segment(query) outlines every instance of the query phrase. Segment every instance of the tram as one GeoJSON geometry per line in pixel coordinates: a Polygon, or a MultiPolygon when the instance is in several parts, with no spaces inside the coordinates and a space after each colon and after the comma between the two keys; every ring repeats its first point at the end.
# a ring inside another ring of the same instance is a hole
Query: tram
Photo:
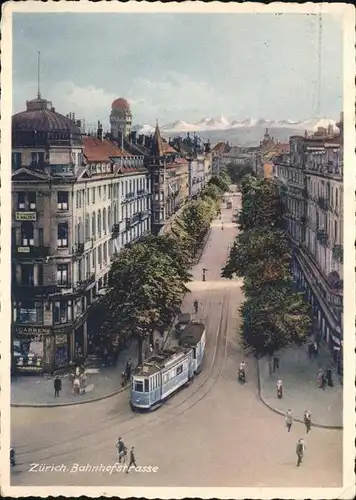
{"type": "Polygon", "coordinates": [[[181,388],[189,383],[200,371],[204,355],[206,339],[205,327],[203,323],[192,323],[186,326],[180,336],[179,345],[171,349],[163,350],[147,359],[143,364],[139,366],[133,371],[130,398],[130,405],[132,410],[150,410],[157,409],[169,397],[181,388]]]}

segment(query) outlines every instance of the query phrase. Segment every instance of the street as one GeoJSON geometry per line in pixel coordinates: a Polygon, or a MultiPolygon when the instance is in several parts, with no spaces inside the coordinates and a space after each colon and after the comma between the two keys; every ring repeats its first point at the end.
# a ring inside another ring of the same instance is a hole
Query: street
{"type": "MultiPolygon", "coordinates": [[[[194,281],[188,285],[192,292],[185,297],[183,311],[192,313],[194,298],[200,302],[197,318],[206,322],[207,342],[203,369],[190,386],[180,391],[155,412],[147,414],[131,413],[127,392],[96,402],[68,407],[48,408],[12,408],[12,446],[16,449],[18,465],[12,471],[11,482],[13,486],[35,485],[40,486],[60,485],[75,486],[114,486],[259,487],[337,487],[342,485],[342,431],[315,428],[306,436],[303,424],[295,422],[288,434],[284,418],[269,409],[260,401],[256,360],[250,356],[245,359],[247,382],[244,386],[237,383],[237,368],[243,358],[236,332],[240,322],[238,309],[242,302],[241,280],[220,279],[221,268],[225,263],[236,233],[236,226],[232,221],[232,211],[222,208],[222,221],[217,219],[213,222],[211,234],[200,262],[192,271],[194,281]],[[96,466],[109,466],[117,462],[116,441],[120,435],[129,449],[134,445],[137,465],[158,467],[157,473],[133,472],[126,474],[117,472],[78,470],[74,464],[96,466]],[[301,467],[296,467],[296,443],[301,436],[306,440],[306,455],[301,467]],[[30,472],[30,464],[63,465],[60,471],[30,472]],[[202,269],[206,269],[206,282],[202,281],[202,269]],[[223,220],[224,230],[220,229],[223,220]]],[[[233,196],[233,209],[239,206],[240,196],[233,196]]]]}

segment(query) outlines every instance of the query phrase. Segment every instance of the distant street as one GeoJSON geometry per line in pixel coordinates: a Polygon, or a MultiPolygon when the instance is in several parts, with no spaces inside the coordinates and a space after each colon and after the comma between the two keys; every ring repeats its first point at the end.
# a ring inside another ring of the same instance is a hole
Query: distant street
{"type": "MultiPolygon", "coordinates": [[[[236,233],[236,226],[232,221],[232,211],[222,208],[222,220],[214,219],[209,240],[201,260],[193,271],[194,281],[189,285],[191,292],[185,299],[182,310],[192,312],[195,297],[201,303],[197,317],[205,322],[207,329],[207,344],[203,370],[190,386],[172,397],[163,407],[150,414],[135,414],[129,409],[127,392],[96,402],[76,406],[52,408],[12,408],[12,446],[16,448],[18,464],[12,471],[12,485],[126,486],[257,487],[336,487],[342,484],[342,431],[314,428],[306,437],[304,426],[295,422],[289,434],[286,429],[284,417],[273,412],[262,403],[259,396],[256,361],[251,357],[246,359],[247,371],[247,383],[242,387],[237,381],[237,367],[243,356],[238,345],[236,331],[240,321],[238,309],[243,300],[240,280],[226,280],[219,277],[236,233]],[[126,474],[115,472],[75,472],[75,465],[111,465],[117,461],[115,444],[120,435],[128,447],[135,446],[137,465],[156,466],[160,469],[155,473],[133,472],[126,474]],[[296,442],[301,436],[307,444],[305,459],[301,467],[296,467],[296,442]],[[46,465],[63,465],[61,471],[29,472],[31,463],[46,465]],[[206,282],[202,281],[202,269],[206,269],[206,282]]],[[[239,207],[240,195],[233,197],[233,209],[239,207]]]]}

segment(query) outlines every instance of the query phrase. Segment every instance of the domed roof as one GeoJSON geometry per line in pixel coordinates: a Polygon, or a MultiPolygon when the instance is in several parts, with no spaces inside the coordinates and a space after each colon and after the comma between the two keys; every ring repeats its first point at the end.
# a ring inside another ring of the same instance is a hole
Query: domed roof
{"type": "Polygon", "coordinates": [[[127,100],[123,98],[119,98],[115,100],[114,100],[112,104],[112,109],[128,110],[128,111],[130,110],[130,106],[127,100]]]}
{"type": "Polygon", "coordinates": [[[27,131],[48,132],[63,132],[68,133],[71,135],[80,135],[80,129],[72,120],[61,114],[56,112],[49,101],[39,98],[27,102],[27,110],[13,115],[12,120],[12,125],[13,131],[27,131]]]}

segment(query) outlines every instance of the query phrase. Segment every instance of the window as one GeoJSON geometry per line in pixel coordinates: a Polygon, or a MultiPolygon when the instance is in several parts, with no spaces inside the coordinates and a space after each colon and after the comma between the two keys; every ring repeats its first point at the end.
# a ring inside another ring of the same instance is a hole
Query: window
{"type": "Polygon", "coordinates": [[[98,189],[98,196],[100,202],[101,199],[101,186],[98,186],[97,191],[98,189]]]}
{"type": "Polygon", "coordinates": [[[69,192],[65,191],[58,191],[57,194],[57,206],[58,210],[68,210],[69,200],[69,192]]]}
{"type": "Polygon", "coordinates": [[[105,263],[108,259],[107,258],[107,242],[105,242],[103,246],[103,260],[105,263]]]}
{"type": "Polygon", "coordinates": [[[70,300],[68,301],[58,301],[54,302],[53,315],[53,320],[54,324],[61,324],[66,323],[72,320],[72,301],[70,300]]]}
{"type": "Polygon", "coordinates": [[[105,236],[107,232],[107,223],[106,212],[106,208],[104,208],[103,211],[103,230],[105,236]]]}
{"type": "Polygon", "coordinates": [[[334,222],[334,238],[336,242],[338,239],[338,224],[336,219],[334,222]]]}
{"type": "Polygon", "coordinates": [[[38,245],[39,247],[43,247],[44,245],[44,228],[40,227],[38,229],[38,245]]]}
{"type": "Polygon", "coordinates": [[[66,222],[62,222],[64,223],[59,223],[57,227],[57,241],[58,247],[68,247],[68,223],[66,222]]]}
{"type": "Polygon", "coordinates": [[[101,268],[102,258],[102,245],[99,245],[98,250],[98,263],[101,268]]]}
{"type": "Polygon", "coordinates": [[[137,392],[144,392],[143,389],[143,382],[141,381],[135,381],[134,384],[134,390],[137,392]]]}
{"type": "Polygon", "coordinates": [[[36,192],[29,192],[28,195],[28,199],[29,209],[31,210],[35,210],[36,208],[36,192]]]}
{"type": "Polygon", "coordinates": [[[95,204],[95,187],[93,187],[92,190],[92,203],[95,204]]]}
{"type": "Polygon", "coordinates": [[[95,270],[96,266],[96,248],[94,248],[92,254],[92,266],[95,270]]]}
{"type": "Polygon", "coordinates": [[[93,212],[92,215],[92,236],[95,240],[96,232],[96,221],[95,212],[93,212]]]}
{"type": "Polygon", "coordinates": [[[21,222],[21,242],[22,246],[34,246],[34,227],[32,222],[25,221],[27,222],[21,222]]]}
{"type": "Polygon", "coordinates": [[[90,204],[90,188],[88,188],[87,191],[87,196],[86,194],[87,200],[87,204],[90,204]]]}
{"type": "Polygon", "coordinates": [[[33,286],[34,284],[34,266],[30,264],[25,264],[21,265],[21,284],[24,285],[33,286]]]}
{"type": "Polygon", "coordinates": [[[183,365],[179,365],[181,366],[177,367],[176,374],[177,376],[183,372],[183,365]]]}
{"type": "Polygon", "coordinates": [[[144,392],[149,392],[149,380],[147,377],[144,381],[144,392]]]}
{"type": "Polygon", "coordinates": [[[335,189],[335,207],[338,208],[338,196],[339,192],[338,194],[338,189],[335,189]]]}
{"type": "Polygon", "coordinates": [[[89,214],[86,214],[85,221],[85,239],[89,239],[90,237],[90,219],[89,214]]]}
{"type": "Polygon", "coordinates": [[[43,324],[43,302],[37,302],[29,300],[25,300],[20,302],[18,306],[17,313],[17,322],[24,324],[33,323],[39,324],[43,324]]]}
{"type": "Polygon", "coordinates": [[[21,167],[22,157],[22,153],[17,152],[13,152],[15,153],[12,153],[12,167],[13,169],[17,169],[21,167]]]}
{"type": "Polygon", "coordinates": [[[18,210],[22,210],[26,208],[26,193],[24,192],[19,192],[18,195],[18,202],[17,206],[18,210]]]}
{"type": "Polygon", "coordinates": [[[101,213],[99,209],[97,217],[97,230],[99,238],[101,237],[101,213]]]}
{"type": "Polygon", "coordinates": [[[57,267],[57,284],[60,285],[66,285],[68,282],[68,264],[59,264],[57,267]]]}
{"type": "Polygon", "coordinates": [[[108,186],[104,185],[103,190],[103,199],[105,202],[107,195],[107,187],[108,186]]]}

